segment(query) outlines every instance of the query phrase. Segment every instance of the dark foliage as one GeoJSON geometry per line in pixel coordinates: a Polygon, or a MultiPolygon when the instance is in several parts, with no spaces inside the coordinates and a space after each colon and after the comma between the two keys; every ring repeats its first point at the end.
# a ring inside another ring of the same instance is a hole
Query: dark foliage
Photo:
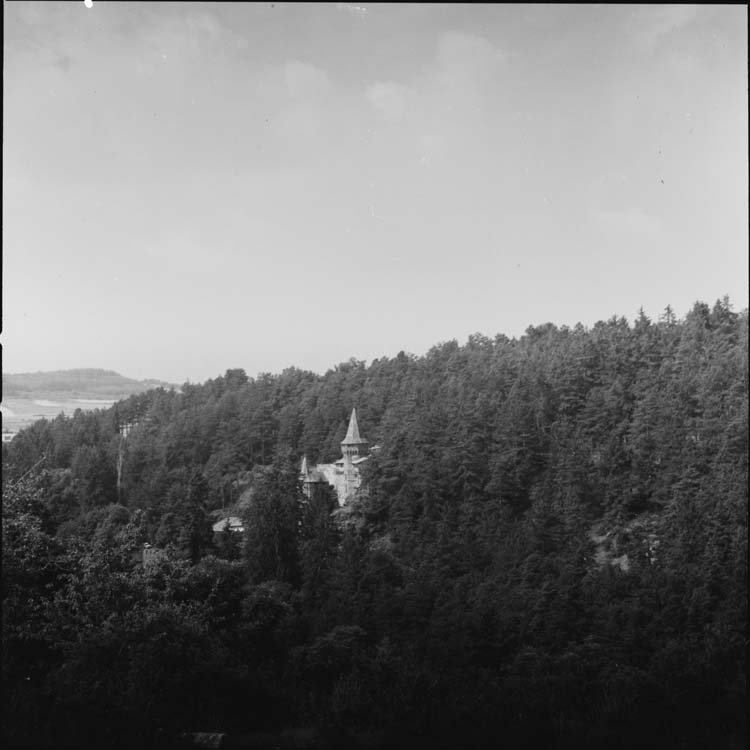
{"type": "Polygon", "coordinates": [[[723,300],[710,307],[699,302],[682,321],[667,310],[661,321],[612,319],[587,330],[539,326],[518,340],[472,336],[465,345],[442,343],[420,358],[403,354],[366,365],[353,359],[320,376],[294,369],[251,379],[237,369],[204,384],[138,394],[109,409],[37,422],[3,447],[3,729],[6,748],[167,747],[185,732],[226,732],[235,746],[308,742],[307,746],[625,748],[732,748],[745,746],[747,584],[748,319],[723,300]],[[335,460],[353,405],[363,434],[380,447],[364,468],[366,492],[341,510],[327,486],[305,499],[296,480],[298,460],[335,460]],[[242,517],[244,532],[210,532],[219,509],[242,517]],[[135,423],[126,439],[117,430],[135,423]]]}

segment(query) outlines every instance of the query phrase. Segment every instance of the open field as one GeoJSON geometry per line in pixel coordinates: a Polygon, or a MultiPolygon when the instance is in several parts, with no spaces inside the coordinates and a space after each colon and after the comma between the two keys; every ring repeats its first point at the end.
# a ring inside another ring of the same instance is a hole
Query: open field
{"type": "Polygon", "coordinates": [[[10,440],[13,434],[42,418],[53,419],[61,413],[71,416],[77,408],[85,411],[108,408],[118,400],[159,387],[172,388],[171,384],[159,380],[149,379],[140,381],[125,377],[111,370],[87,368],[33,373],[2,373],[2,393],[4,397],[0,405],[2,417],[3,442],[10,440]]]}
{"type": "Polygon", "coordinates": [[[93,399],[62,399],[58,400],[36,399],[7,398],[0,405],[2,413],[2,425],[3,431],[16,432],[41,418],[53,419],[61,412],[71,416],[76,409],[91,410],[99,408],[107,408],[113,404],[115,400],[93,399]]]}

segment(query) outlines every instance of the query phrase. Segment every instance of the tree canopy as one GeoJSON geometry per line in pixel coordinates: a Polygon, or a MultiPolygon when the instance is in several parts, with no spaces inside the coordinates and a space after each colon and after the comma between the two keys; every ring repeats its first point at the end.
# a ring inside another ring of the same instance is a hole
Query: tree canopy
{"type": "Polygon", "coordinates": [[[315,727],[318,747],[347,746],[512,747],[740,747],[745,739],[747,588],[748,317],[722,300],[711,306],[699,302],[683,320],[668,309],[659,320],[614,318],[586,327],[531,326],[520,339],[480,336],[438,344],[421,358],[402,353],[368,364],[351,359],[321,376],[293,368],[252,378],[237,368],[205,383],[139,393],[106,409],[36,422],[3,447],[3,585],[4,739],[10,747],[149,747],[154,737],[220,729],[233,736],[292,727],[315,727]],[[337,459],[349,414],[356,405],[361,433],[381,449],[363,466],[364,492],[342,509],[327,486],[308,499],[297,482],[298,459],[326,462],[337,459]],[[242,518],[244,531],[211,532],[212,522],[231,513],[242,518]],[[121,487],[117,487],[117,457],[122,456],[121,487]]]}

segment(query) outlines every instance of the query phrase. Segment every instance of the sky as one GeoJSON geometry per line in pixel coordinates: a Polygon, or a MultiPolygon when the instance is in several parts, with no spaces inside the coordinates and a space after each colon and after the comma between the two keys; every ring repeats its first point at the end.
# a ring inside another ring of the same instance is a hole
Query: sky
{"type": "Polygon", "coordinates": [[[474,334],[520,336],[530,324],[590,325],[617,315],[632,321],[641,307],[655,320],[668,304],[682,317],[698,299],[710,304],[727,294],[736,311],[748,306],[748,154],[747,9],[743,6],[426,4],[144,3],[4,2],[3,263],[3,372],[103,367],[130,377],[196,383],[241,366],[250,376],[294,366],[322,373],[343,361],[426,353],[434,344],[474,334]]]}

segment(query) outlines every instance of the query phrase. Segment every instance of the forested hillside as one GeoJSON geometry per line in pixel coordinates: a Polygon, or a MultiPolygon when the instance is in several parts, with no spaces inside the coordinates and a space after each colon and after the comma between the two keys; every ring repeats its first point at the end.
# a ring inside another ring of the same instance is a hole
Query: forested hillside
{"type": "Polygon", "coordinates": [[[747,581],[748,315],[734,313],[725,299],[712,307],[700,302],[680,321],[667,309],[659,321],[614,319],[586,328],[531,327],[521,339],[479,337],[437,345],[425,355],[343,363],[322,376],[294,369],[250,379],[241,369],[180,391],[153,389],[99,411],[37,422],[3,447],[3,594],[4,736],[11,747],[150,747],[156,732],[222,730],[237,738],[254,731],[311,726],[320,747],[367,745],[423,747],[740,748],[745,740],[747,581]],[[296,479],[300,459],[336,460],[352,406],[356,407],[362,434],[382,448],[366,465],[366,493],[340,511],[330,490],[305,500],[296,479]],[[243,515],[244,532],[211,533],[212,521],[231,512],[243,515]],[[117,428],[136,424],[122,442],[117,428]]]}

